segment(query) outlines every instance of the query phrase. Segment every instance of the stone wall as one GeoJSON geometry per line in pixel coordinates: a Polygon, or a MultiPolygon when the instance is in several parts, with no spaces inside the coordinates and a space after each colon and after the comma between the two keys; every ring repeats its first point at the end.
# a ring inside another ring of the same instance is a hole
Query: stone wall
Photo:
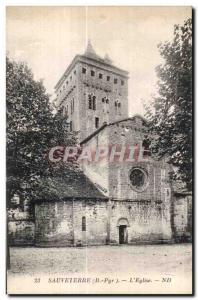
{"type": "Polygon", "coordinates": [[[192,241],[192,196],[188,195],[178,195],[174,197],[174,201],[173,205],[174,205],[173,211],[174,225],[173,232],[174,230],[174,237],[176,242],[187,242],[192,241]]]}
{"type": "Polygon", "coordinates": [[[141,200],[106,200],[86,199],[72,200],[53,202],[44,202],[35,204],[35,222],[30,220],[18,220],[10,219],[8,224],[9,234],[9,243],[15,246],[34,245],[44,247],[93,245],[120,244],[120,234],[119,229],[121,225],[125,224],[127,237],[125,242],[129,244],[151,243],[182,242],[187,242],[191,241],[192,219],[192,201],[191,196],[178,196],[172,203],[174,209],[172,217],[169,203],[143,199],[141,200]],[[84,227],[83,226],[83,218],[85,218],[84,227]]]}
{"type": "Polygon", "coordinates": [[[35,230],[35,226],[34,221],[26,220],[13,220],[8,222],[8,233],[9,245],[16,246],[27,246],[34,245],[35,230]]]}
{"type": "MultiPolygon", "coordinates": [[[[139,159],[135,161],[129,162],[125,161],[119,162],[119,156],[112,162],[105,158],[98,162],[87,163],[85,160],[81,165],[85,173],[100,189],[103,193],[111,199],[109,207],[110,233],[110,243],[119,243],[119,233],[118,222],[120,218],[124,218],[128,224],[127,229],[128,239],[128,243],[160,241],[169,241],[172,239],[171,208],[172,195],[171,186],[169,178],[170,167],[165,160],[155,160],[149,156],[146,160],[139,159]],[[147,183],[143,189],[138,191],[133,188],[130,179],[130,173],[133,168],[138,168],[145,171],[147,175],[147,183]]],[[[141,146],[144,139],[148,137],[148,132],[146,127],[142,118],[138,117],[126,120],[107,126],[83,145],[92,149],[105,146],[117,145],[117,151],[121,150],[121,146],[133,146],[137,145],[141,146]]]]}
{"type": "MultiPolygon", "coordinates": [[[[121,201],[131,199],[131,200],[140,201],[144,200],[153,202],[158,201],[164,202],[168,205],[170,204],[171,194],[171,187],[169,179],[170,166],[163,160],[155,160],[151,157],[147,157],[147,160],[142,160],[141,158],[136,161],[129,162],[125,160],[118,162],[119,156],[115,156],[117,159],[111,162],[107,159],[102,159],[101,162],[95,162],[87,163],[87,161],[82,161],[82,167],[85,173],[96,185],[101,186],[102,191],[106,190],[105,195],[106,195],[113,199],[120,199],[121,201]],[[139,168],[144,170],[147,175],[147,185],[143,190],[138,192],[132,188],[130,178],[130,173],[133,168],[139,168]]],[[[144,140],[148,135],[147,128],[142,123],[142,119],[137,117],[136,119],[122,121],[106,127],[97,134],[90,140],[83,144],[84,147],[89,147],[89,149],[96,149],[102,146],[108,147],[113,145],[117,146],[117,151],[120,151],[122,146],[127,147],[138,145],[141,147],[144,140]]]]}
{"type": "Polygon", "coordinates": [[[18,208],[16,209],[10,209],[7,216],[8,220],[8,233],[9,245],[16,246],[20,246],[25,245],[29,246],[34,244],[35,232],[35,226],[33,217],[30,213],[29,211],[22,211],[22,210],[18,208]]]}
{"type": "Polygon", "coordinates": [[[35,204],[35,239],[36,245],[43,246],[63,246],[72,245],[74,241],[73,230],[73,221],[72,202],[44,202],[40,204],[35,204]]]}
{"type": "Polygon", "coordinates": [[[62,202],[49,203],[48,202],[37,204],[35,208],[36,223],[36,246],[71,246],[92,245],[119,244],[119,222],[121,218],[127,221],[127,243],[158,242],[165,242],[170,241],[172,236],[169,211],[167,211],[163,204],[147,202],[117,201],[113,200],[109,201],[93,200],[70,200],[62,202]],[[86,220],[83,227],[83,217],[86,220]]]}
{"type": "Polygon", "coordinates": [[[91,66],[88,64],[83,63],[79,63],[78,68],[78,97],[80,103],[79,110],[80,108],[81,132],[81,141],[88,136],[96,130],[95,123],[95,117],[99,117],[99,128],[106,122],[108,123],[128,116],[128,85],[127,78],[120,75],[104,69],[99,65],[91,66]],[[92,94],[96,96],[96,110],[92,110],[88,108],[88,94],[92,94]],[[120,112],[116,114],[115,107],[115,101],[117,100],[121,103],[121,107],[120,112]],[[86,74],[82,74],[82,67],[86,68],[86,74]],[[105,96],[108,100],[108,103],[101,101],[105,96]],[[118,80],[118,84],[114,84],[114,77],[118,80]],[[95,72],[95,76],[91,76],[91,70],[95,72]],[[102,79],[99,79],[99,73],[103,75],[102,79]],[[125,81],[124,82],[124,86],[121,85],[121,80],[125,81]],[[107,76],[110,76],[110,81],[107,81],[107,76]]]}
{"type": "Polygon", "coordinates": [[[75,246],[94,244],[106,244],[107,240],[107,225],[108,221],[107,208],[107,202],[99,200],[68,200],[66,201],[50,203],[51,202],[45,202],[35,205],[35,222],[36,230],[35,237],[37,246],[68,246],[77,245],[75,246]],[[82,227],[82,218],[85,217],[85,231],[82,227]]]}
{"type": "Polygon", "coordinates": [[[172,238],[172,234],[170,222],[170,215],[169,211],[164,204],[160,203],[160,204],[154,202],[148,201],[135,202],[129,201],[111,201],[110,210],[110,242],[118,244],[119,242],[119,220],[123,219],[126,220],[127,228],[127,244],[133,244],[159,242],[169,242],[172,238]]]}

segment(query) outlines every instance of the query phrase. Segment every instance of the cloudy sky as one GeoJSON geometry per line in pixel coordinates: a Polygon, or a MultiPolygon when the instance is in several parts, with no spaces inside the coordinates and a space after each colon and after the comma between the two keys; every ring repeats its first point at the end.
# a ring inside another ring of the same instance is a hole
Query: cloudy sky
{"type": "Polygon", "coordinates": [[[173,28],[174,24],[182,24],[185,19],[191,16],[191,7],[58,7],[54,6],[48,7],[21,7],[7,7],[7,51],[13,59],[26,61],[32,69],[36,79],[43,78],[45,86],[48,92],[53,95],[55,85],[62,74],[75,55],[84,53],[88,39],[90,39],[97,54],[103,57],[107,52],[116,66],[129,71],[129,114],[144,113],[143,102],[149,102],[152,94],[156,93],[156,82],[155,67],[162,62],[158,52],[157,45],[161,42],[173,39],[173,28]]]}

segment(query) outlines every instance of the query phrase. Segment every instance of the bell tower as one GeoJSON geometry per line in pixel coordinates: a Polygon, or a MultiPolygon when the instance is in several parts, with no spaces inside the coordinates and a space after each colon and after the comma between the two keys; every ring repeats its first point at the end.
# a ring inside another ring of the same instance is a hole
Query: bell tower
{"type": "Polygon", "coordinates": [[[100,128],[105,123],[110,123],[128,117],[128,72],[116,67],[107,54],[103,59],[97,55],[90,41],[88,41],[87,47],[85,53],[82,55],[76,55],[58,82],[55,87],[56,95],[56,107],[61,110],[63,114],[67,119],[69,130],[78,131],[79,133],[79,140],[81,141],[100,128]]]}

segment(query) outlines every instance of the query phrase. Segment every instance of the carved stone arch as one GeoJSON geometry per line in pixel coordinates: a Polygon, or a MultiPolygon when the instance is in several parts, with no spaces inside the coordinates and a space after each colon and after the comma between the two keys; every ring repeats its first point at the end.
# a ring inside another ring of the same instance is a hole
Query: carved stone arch
{"type": "Polygon", "coordinates": [[[124,225],[128,227],[130,226],[127,218],[120,218],[117,223],[117,226],[123,226],[124,225]]]}

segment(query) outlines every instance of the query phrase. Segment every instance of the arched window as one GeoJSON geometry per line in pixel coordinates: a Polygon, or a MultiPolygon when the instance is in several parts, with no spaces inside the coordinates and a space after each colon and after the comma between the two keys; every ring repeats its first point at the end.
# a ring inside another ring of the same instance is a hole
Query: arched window
{"type": "Polygon", "coordinates": [[[88,108],[94,110],[96,110],[96,96],[92,94],[89,94],[88,97],[88,108]]]}
{"type": "Polygon", "coordinates": [[[86,218],[84,215],[82,218],[82,231],[86,231],[86,218]]]}
{"type": "Polygon", "coordinates": [[[115,113],[118,115],[122,114],[121,113],[121,104],[119,100],[116,100],[115,103],[115,113]]]}
{"type": "Polygon", "coordinates": [[[93,110],[96,110],[96,96],[93,96],[93,110]]]}
{"type": "Polygon", "coordinates": [[[71,103],[71,114],[75,113],[74,112],[74,98],[72,98],[71,103]]]}
{"type": "Polygon", "coordinates": [[[92,100],[91,95],[88,95],[88,105],[89,109],[92,109],[92,100]]]}

